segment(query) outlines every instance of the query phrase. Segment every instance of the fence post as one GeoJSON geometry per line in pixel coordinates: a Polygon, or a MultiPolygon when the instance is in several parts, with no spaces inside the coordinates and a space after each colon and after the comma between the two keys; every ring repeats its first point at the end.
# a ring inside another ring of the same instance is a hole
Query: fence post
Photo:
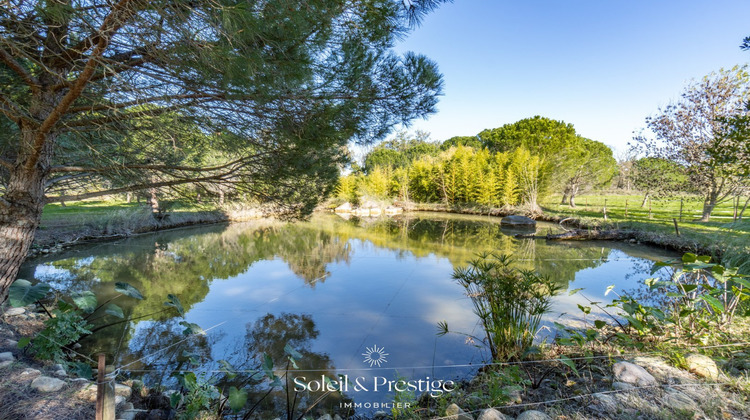
{"type": "Polygon", "coordinates": [[[680,210],[679,217],[679,221],[682,222],[683,218],[683,204],[684,198],[681,197],[680,204],[680,210]]]}
{"type": "Polygon", "coordinates": [[[677,219],[673,218],[674,225],[677,237],[678,236],[680,236],[677,219]]]}
{"type": "Polygon", "coordinates": [[[649,215],[649,219],[653,219],[652,214],[651,197],[648,197],[649,215]]]}
{"type": "Polygon", "coordinates": [[[114,383],[114,379],[106,379],[107,366],[104,352],[98,355],[97,376],[97,389],[96,412],[96,420],[115,420],[115,406],[114,383]]]}
{"type": "Polygon", "coordinates": [[[628,214],[628,199],[626,199],[625,202],[625,212],[624,216],[627,220],[628,214]]]}
{"type": "Polygon", "coordinates": [[[606,222],[607,218],[607,200],[605,197],[604,201],[604,205],[603,210],[604,219],[606,222]]]}

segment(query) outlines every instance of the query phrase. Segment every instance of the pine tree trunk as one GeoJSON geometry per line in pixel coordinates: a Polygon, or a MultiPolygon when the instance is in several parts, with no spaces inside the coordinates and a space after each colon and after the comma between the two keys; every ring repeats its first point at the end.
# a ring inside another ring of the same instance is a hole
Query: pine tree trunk
{"type": "MultiPolygon", "coordinates": [[[[40,222],[45,199],[44,195],[45,175],[49,167],[50,141],[44,149],[40,158],[32,168],[26,168],[27,153],[20,156],[10,173],[6,190],[4,196],[0,200],[0,302],[4,302],[7,297],[9,287],[14,282],[22,264],[25,260],[34,238],[35,232],[40,222]]],[[[21,132],[28,144],[32,144],[33,131],[21,132]]]]}
{"type": "Polygon", "coordinates": [[[160,211],[156,188],[150,188],[149,190],[149,194],[147,200],[148,205],[150,206],[153,214],[158,214],[160,211]]]}

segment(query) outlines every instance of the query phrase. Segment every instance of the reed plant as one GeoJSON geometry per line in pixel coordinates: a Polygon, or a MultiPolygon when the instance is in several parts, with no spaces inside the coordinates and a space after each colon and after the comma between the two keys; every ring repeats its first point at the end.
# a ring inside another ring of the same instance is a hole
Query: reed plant
{"type": "MultiPolygon", "coordinates": [[[[466,290],[467,296],[472,300],[475,312],[479,318],[485,332],[484,341],[490,349],[493,360],[503,361],[522,358],[532,346],[534,339],[540,328],[543,315],[550,310],[552,297],[563,288],[548,276],[543,276],[533,271],[521,269],[512,266],[512,257],[504,254],[484,253],[471,261],[467,267],[459,267],[454,270],[453,276],[466,290]]],[[[442,332],[447,332],[447,324],[441,324],[442,332]]]]}

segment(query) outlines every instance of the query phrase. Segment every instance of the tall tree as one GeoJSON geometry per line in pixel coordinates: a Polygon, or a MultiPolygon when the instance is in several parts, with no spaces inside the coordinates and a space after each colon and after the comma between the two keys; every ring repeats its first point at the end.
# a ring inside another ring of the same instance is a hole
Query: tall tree
{"type": "Polygon", "coordinates": [[[406,166],[416,159],[426,155],[432,156],[437,155],[439,149],[437,145],[428,141],[430,134],[424,131],[418,130],[412,134],[405,131],[398,132],[395,137],[389,140],[381,142],[370,152],[365,156],[364,163],[364,168],[367,173],[378,166],[384,167],[386,166],[393,169],[406,166]]]}
{"type": "MultiPolygon", "coordinates": [[[[535,194],[528,195],[527,198],[532,197],[542,196],[552,188],[562,190],[570,177],[574,168],[578,166],[573,156],[569,156],[580,141],[572,124],[567,123],[540,116],[534,116],[498,128],[484,130],[477,135],[490,151],[512,152],[522,147],[532,154],[540,158],[539,167],[532,171],[538,178],[528,185],[534,185],[535,194]]],[[[539,208],[538,204],[534,201],[525,203],[535,210],[539,208]]]]}
{"type": "Polygon", "coordinates": [[[0,11],[0,110],[3,128],[0,162],[4,187],[0,201],[0,301],[4,299],[31,244],[45,201],[88,198],[108,194],[192,184],[232,185],[260,199],[274,201],[290,212],[306,212],[330,187],[337,173],[332,163],[341,159],[341,149],[348,140],[363,141],[383,138],[394,126],[433,113],[443,83],[435,65],[424,57],[410,52],[398,57],[390,47],[442,0],[309,0],[302,3],[289,0],[204,0],[193,2],[174,0],[86,0],[7,0],[0,11]],[[166,161],[159,155],[132,154],[125,142],[131,132],[148,126],[154,144],[166,141],[176,120],[193,124],[206,136],[220,161],[213,165],[166,161]],[[89,183],[88,191],[67,196],[47,196],[48,188],[72,178],[89,183]]]}
{"type": "Polygon", "coordinates": [[[661,197],[690,190],[685,168],[672,161],[661,158],[645,157],[635,161],[631,167],[630,176],[635,187],[644,194],[644,196],[641,207],[645,206],[650,196],[661,197]]]}
{"type": "Polygon", "coordinates": [[[575,198],[579,193],[583,193],[593,188],[605,186],[614,176],[617,170],[617,163],[610,148],[603,143],[581,137],[578,138],[577,144],[568,148],[566,156],[570,160],[569,167],[566,172],[567,180],[564,185],[563,204],[567,196],[570,207],[575,207],[575,198]]]}
{"type": "Polygon", "coordinates": [[[686,87],[679,100],[658,111],[656,115],[646,118],[646,125],[652,134],[642,133],[634,138],[634,146],[649,156],[670,160],[686,168],[691,184],[704,196],[704,201],[701,221],[709,221],[712,211],[719,202],[732,196],[741,187],[744,180],[738,170],[737,160],[728,155],[729,159],[719,158],[709,151],[728,147],[732,141],[743,139],[727,135],[725,122],[727,118],[747,115],[747,109],[745,105],[750,98],[750,76],[745,67],[735,66],[734,68],[711,73],[699,81],[694,81],[686,87]]]}
{"type": "Polygon", "coordinates": [[[534,116],[497,128],[484,130],[478,134],[485,146],[494,151],[512,151],[523,146],[533,154],[543,156],[551,155],[559,152],[576,141],[576,133],[572,124],[567,123],[540,116],[534,116]]]}
{"type": "Polygon", "coordinates": [[[452,147],[463,146],[474,147],[472,148],[479,149],[484,147],[483,143],[478,136],[454,136],[442,142],[439,146],[440,150],[447,150],[452,147]]]}

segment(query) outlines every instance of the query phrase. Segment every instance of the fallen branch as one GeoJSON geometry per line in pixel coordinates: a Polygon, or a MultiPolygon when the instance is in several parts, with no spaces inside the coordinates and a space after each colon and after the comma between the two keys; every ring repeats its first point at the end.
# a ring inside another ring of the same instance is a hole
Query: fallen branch
{"type": "Polygon", "coordinates": [[[517,238],[529,238],[536,239],[559,240],[624,240],[635,239],[636,232],[632,231],[612,230],[591,230],[577,229],[558,234],[536,235],[526,235],[518,234],[514,236],[517,238]]]}

